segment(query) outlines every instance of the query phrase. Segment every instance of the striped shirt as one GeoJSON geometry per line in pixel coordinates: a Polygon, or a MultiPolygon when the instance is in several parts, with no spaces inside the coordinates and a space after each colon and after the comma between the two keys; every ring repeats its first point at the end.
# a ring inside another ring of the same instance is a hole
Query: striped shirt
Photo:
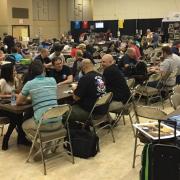
{"type": "MultiPolygon", "coordinates": [[[[57,105],[57,86],[56,82],[54,78],[45,77],[41,75],[39,76],[38,76],[32,80],[27,82],[24,86],[22,90],[22,95],[26,96],[30,95],[32,99],[32,103],[34,112],[34,119],[37,124],[42,117],[43,113],[47,111],[50,108],[57,105]]],[[[53,120],[52,119],[48,121],[45,122],[57,122],[57,119],[53,120]]],[[[60,117],[58,120],[61,119],[60,117]]]]}

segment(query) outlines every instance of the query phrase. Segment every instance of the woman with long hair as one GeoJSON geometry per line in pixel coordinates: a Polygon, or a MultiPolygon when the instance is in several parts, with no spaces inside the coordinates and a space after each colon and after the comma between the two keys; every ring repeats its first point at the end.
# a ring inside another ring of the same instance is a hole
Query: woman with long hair
{"type": "MultiPolygon", "coordinates": [[[[17,143],[19,144],[23,144],[27,145],[28,143],[28,142],[25,137],[25,135],[22,129],[22,121],[23,115],[21,114],[16,114],[2,110],[0,110],[0,116],[4,116],[8,117],[10,121],[9,124],[7,131],[3,138],[2,146],[2,150],[7,150],[8,148],[8,142],[11,135],[15,127],[18,133],[18,138],[17,143]]],[[[6,98],[10,98],[11,96],[12,91],[18,88],[17,85],[18,84],[15,77],[15,68],[13,64],[9,63],[10,64],[6,64],[1,67],[0,82],[0,98],[2,99],[6,98]]]]}

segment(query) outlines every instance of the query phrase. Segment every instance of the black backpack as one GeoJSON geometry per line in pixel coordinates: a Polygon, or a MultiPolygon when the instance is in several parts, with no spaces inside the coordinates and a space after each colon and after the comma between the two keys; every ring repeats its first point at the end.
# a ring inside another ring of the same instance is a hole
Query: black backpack
{"type": "MultiPolygon", "coordinates": [[[[85,158],[93,157],[97,154],[99,146],[99,138],[94,132],[86,130],[87,129],[70,129],[70,135],[72,147],[73,155],[78,157],[85,158]]],[[[68,143],[67,146],[63,146],[69,151],[70,151],[70,147],[68,143]]],[[[65,141],[69,141],[68,135],[65,139],[65,141]]]]}

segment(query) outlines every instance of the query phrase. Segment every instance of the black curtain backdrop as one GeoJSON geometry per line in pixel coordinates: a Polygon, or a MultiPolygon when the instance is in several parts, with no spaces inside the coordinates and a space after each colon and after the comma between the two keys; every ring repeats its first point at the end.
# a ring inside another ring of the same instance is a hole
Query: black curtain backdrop
{"type": "Polygon", "coordinates": [[[89,33],[90,32],[99,32],[97,33],[104,32],[104,33],[107,32],[109,29],[113,35],[113,37],[117,37],[118,27],[118,21],[116,20],[105,20],[103,21],[88,21],[89,27],[89,28],[88,29],[84,29],[82,28],[83,22],[84,21],[80,21],[80,29],[75,29],[75,21],[71,21],[71,33],[73,37],[75,40],[76,43],[77,41],[78,43],[79,39],[80,34],[81,34],[85,32],[89,33]],[[104,28],[100,28],[100,29],[95,28],[95,23],[97,22],[103,22],[104,24],[104,28]],[[90,27],[93,27],[92,30],[90,27]]]}
{"type": "MultiPolygon", "coordinates": [[[[132,19],[124,20],[124,27],[121,29],[120,30],[121,35],[127,35],[134,36],[136,33],[136,29],[141,30],[143,35],[145,34],[147,29],[151,29],[153,32],[162,27],[162,18],[157,18],[155,19],[132,19]]],[[[72,21],[71,24],[71,35],[72,33],[74,40],[75,38],[75,42],[78,42],[80,34],[84,32],[91,32],[89,31],[96,32],[107,32],[108,29],[110,29],[113,35],[113,37],[117,37],[118,27],[118,20],[104,20],[102,21],[88,21],[89,25],[89,27],[88,29],[83,29],[82,26],[82,21],[80,21],[80,29],[75,29],[75,21],[72,21]],[[103,22],[104,24],[104,28],[100,29],[96,29],[95,27],[95,23],[97,22],[103,22]],[[94,29],[92,30],[89,28],[92,26],[94,26],[94,29]]],[[[163,28],[162,31],[164,30],[163,28]]],[[[165,29],[166,31],[166,28],[165,29]]]]}

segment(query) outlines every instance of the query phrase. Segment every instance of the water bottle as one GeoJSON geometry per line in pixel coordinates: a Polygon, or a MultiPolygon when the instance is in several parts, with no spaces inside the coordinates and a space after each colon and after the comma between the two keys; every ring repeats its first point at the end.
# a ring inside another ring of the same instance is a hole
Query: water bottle
{"type": "Polygon", "coordinates": [[[11,105],[14,106],[16,105],[16,95],[15,90],[12,90],[11,97],[11,105]]]}

